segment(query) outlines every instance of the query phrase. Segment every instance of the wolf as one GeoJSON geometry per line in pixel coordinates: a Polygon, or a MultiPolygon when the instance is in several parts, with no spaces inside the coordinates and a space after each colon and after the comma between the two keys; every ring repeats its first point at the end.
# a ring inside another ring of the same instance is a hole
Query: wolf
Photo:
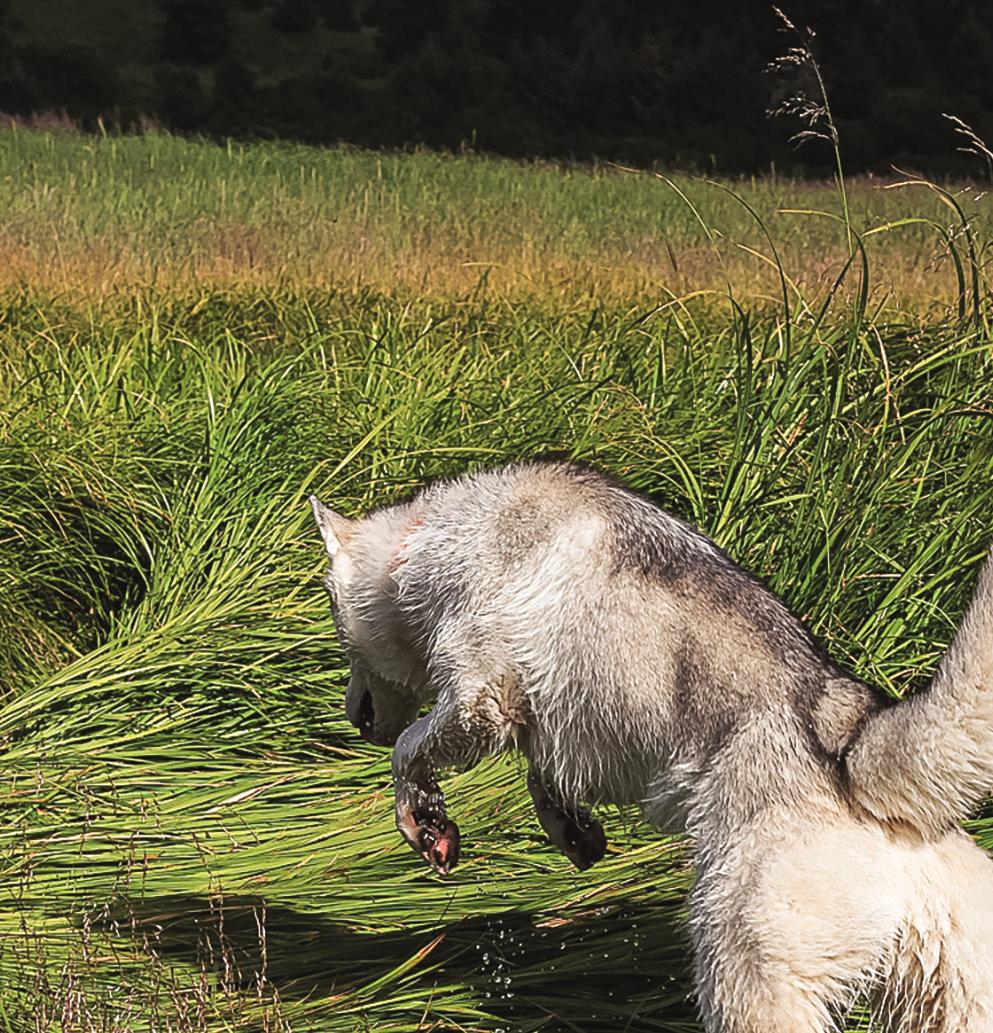
{"type": "Polygon", "coordinates": [[[857,997],[870,996],[878,1022],[891,1033],[993,1033],[993,862],[958,825],[993,786],[993,560],[986,559],[965,618],[927,689],[899,703],[842,670],[778,598],[738,566],[707,537],[595,469],[562,461],[531,461],[473,473],[431,485],[409,500],[353,521],[311,499],[331,565],[325,581],[337,630],[350,661],[346,714],[369,741],[392,746],[397,826],[404,839],[438,872],[446,875],[459,860],[459,829],[447,814],[438,774],[510,748],[523,753],[538,820],[551,840],[581,870],[603,857],[607,840],[592,810],[598,803],[637,804],[648,823],[690,835],[697,877],[689,899],[697,999],[708,1033],[816,1033],[833,1029],[857,997]]]}

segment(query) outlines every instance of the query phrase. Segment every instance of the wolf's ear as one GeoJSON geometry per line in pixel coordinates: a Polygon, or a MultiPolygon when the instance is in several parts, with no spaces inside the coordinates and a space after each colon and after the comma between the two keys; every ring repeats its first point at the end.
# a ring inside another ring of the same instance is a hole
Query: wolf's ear
{"type": "Polygon", "coordinates": [[[333,560],[337,554],[346,544],[354,529],[356,522],[337,513],[322,504],[315,496],[311,495],[310,500],[316,522],[323,538],[328,555],[333,560]]]}

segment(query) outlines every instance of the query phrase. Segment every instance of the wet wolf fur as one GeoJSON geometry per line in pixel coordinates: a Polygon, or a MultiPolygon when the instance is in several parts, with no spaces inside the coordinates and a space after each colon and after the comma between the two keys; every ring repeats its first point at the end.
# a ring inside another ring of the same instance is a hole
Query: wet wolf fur
{"type": "Polygon", "coordinates": [[[550,837],[581,869],[598,860],[606,848],[602,828],[587,808],[601,802],[636,803],[650,823],[691,833],[698,876],[690,903],[697,987],[704,1025],[712,1033],[805,1033],[832,1029],[856,996],[869,992],[883,1027],[896,1033],[993,1033],[993,863],[956,824],[993,785],[993,564],[985,562],[972,604],[928,691],[897,705],[837,667],[784,605],[704,536],[593,470],[564,463],[530,463],[479,473],[429,487],[411,501],[351,522],[312,500],[332,564],[326,582],[353,672],[345,704],[349,717],[374,741],[393,744],[398,828],[414,849],[443,874],[458,860],[458,828],[447,816],[435,773],[508,748],[524,751],[538,818],[550,837]],[[416,715],[429,697],[437,701],[426,717],[416,715]]]}

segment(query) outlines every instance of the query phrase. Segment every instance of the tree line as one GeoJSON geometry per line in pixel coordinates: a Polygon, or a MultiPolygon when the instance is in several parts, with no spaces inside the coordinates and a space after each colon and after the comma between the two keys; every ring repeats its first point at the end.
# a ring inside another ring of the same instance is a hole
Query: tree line
{"type": "Polygon", "coordinates": [[[722,0],[150,0],[148,56],[141,70],[107,59],[99,37],[57,43],[34,37],[7,0],[0,0],[0,110],[17,116],[44,110],[64,111],[87,127],[97,121],[129,129],[149,117],[171,129],[222,137],[283,137],[319,143],[343,141],[374,146],[467,147],[509,155],[611,160],[727,171],[755,171],[778,165],[825,171],[832,161],[816,72],[796,49],[807,47],[817,56],[848,170],[884,170],[893,165],[930,171],[984,171],[974,158],[957,150],[962,142],[942,113],[953,114],[993,141],[993,22],[978,3],[954,0],[798,0],[788,5],[795,32],[766,1],[731,5],[722,0]],[[265,51],[289,39],[297,62],[274,68],[265,51]],[[798,149],[798,133],[811,141],[798,149]]]}

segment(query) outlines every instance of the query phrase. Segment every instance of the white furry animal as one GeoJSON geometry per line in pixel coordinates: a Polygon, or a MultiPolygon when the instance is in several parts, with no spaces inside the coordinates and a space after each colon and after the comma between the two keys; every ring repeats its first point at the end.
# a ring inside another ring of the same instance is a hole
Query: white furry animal
{"type": "Polygon", "coordinates": [[[698,876],[690,903],[698,995],[704,1024],[710,1033],[815,1033],[832,1029],[858,993],[869,992],[879,1020],[890,1033],[993,1033],[993,863],[956,824],[993,786],[993,561],[987,560],[962,626],[928,690],[897,705],[837,667],[784,605],[699,533],[595,471],[565,463],[528,463],[470,475],[429,487],[412,500],[352,522],[311,500],[332,564],[326,583],[352,670],[346,702],[348,716],[372,741],[393,744],[398,826],[406,840],[438,871],[446,874],[458,859],[459,831],[447,816],[435,773],[511,747],[524,751],[539,821],[580,869],[598,860],[606,848],[602,828],[587,808],[603,801],[638,804],[648,822],[692,835],[698,876]],[[427,697],[437,696],[433,710],[416,720],[427,697]]]}

